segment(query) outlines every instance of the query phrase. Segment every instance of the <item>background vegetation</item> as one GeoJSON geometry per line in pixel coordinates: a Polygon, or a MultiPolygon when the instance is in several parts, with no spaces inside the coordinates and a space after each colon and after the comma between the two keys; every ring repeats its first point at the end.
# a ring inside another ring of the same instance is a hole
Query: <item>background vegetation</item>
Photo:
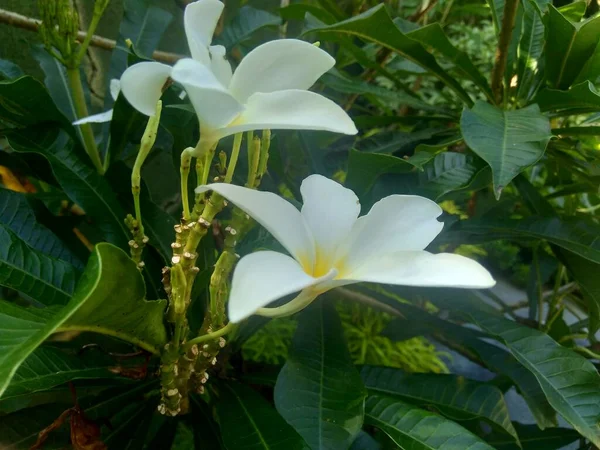
{"type": "MultiPolygon", "coordinates": [[[[91,48],[81,62],[86,108],[93,113],[115,107],[111,126],[94,126],[95,139],[110,168],[103,176],[95,171],[71,122],[80,116],[62,66],[45,51],[37,34],[2,25],[0,49],[0,171],[3,187],[0,191],[0,384],[0,448],[31,448],[44,428],[44,448],[76,448],[379,449],[600,449],[600,352],[596,335],[600,324],[599,158],[600,142],[600,19],[597,2],[552,2],[548,0],[302,1],[281,4],[272,0],[229,1],[215,41],[225,46],[234,64],[259,43],[285,36],[317,41],[338,63],[314,88],[344,106],[360,129],[356,138],[313,132],[273,132],[268,173],[260,187],[299,200],[299,181],[312,172],[336,178],[359,194],[365,212],[380,197],[398,192],[423,195],[443,205],[445,228],[430,250],[454,251],[480,260],[500,282],[489,291],[397,288],[363,285],[335,290],[292,320],[248,319],[208,371],[208,387],[191,396],[189,414],[172,419],[156,412],[160,391],[156,353],[171,331],[163,322],[161,270],[170,257],[173,228],[180,216],[178,167],[181,150],[197,141],[198,132],[193,112],[173,91],[166,92],[159,136],[143,170],[142,207],[149,241],[141,274],[125,253],[131,236],[123,219],[133,211],[129,179],[146,120],[120,96],[113,105],[107,84],[130,64],[163,49],[162,60],[188,52],[182,28],[182,1],[112,0],[96,33],[117,40],[114,52],[91,48]]],[[[218,229],[203,247],[189,326],[200,330],[212,267],[222,239],[218,229]]],[[[236,250],[241,254],[277,245],[265,231],[255,226],[236,250]]],[[[34,3],[1,1],[1,7],[37,17],[34,3]]],[[[92,2],[78,1],[82,30],[88,27],[92,2]]],[[[229,151],[231,140],[223,140],[220,149],[229,151]]],[[[227,212],[218,218],[223,226],[230,219],[227,212]]]]}

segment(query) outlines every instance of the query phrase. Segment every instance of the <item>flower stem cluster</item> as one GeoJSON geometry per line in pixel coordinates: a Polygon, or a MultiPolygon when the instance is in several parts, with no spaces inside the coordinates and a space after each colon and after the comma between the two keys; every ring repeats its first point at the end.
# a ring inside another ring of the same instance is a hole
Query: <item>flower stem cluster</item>
{"type": "MultiPolygon", "coordinates": [[[[252,219],[240,209],[234,208],[231,218],[224,230],[225,234],[223,250],[216,262],[209,286],[209,301],[199,336],[187,341],[189,329],[186,313],[191,302],[192,288],[199,269],[196,265],[198,246],[207,234],[214,220],[227,204],[224,198],[216,193],[197,195],[193,210],[189,209],[187,194],[187,177],[195,154],[200,163],[196,165],[199,183],[207,183],[216,149],[216,143],[207,144],[201,141],[195,148],[188,148],[183,152],[181,161],[183,214],[182,222],[175,227],[176,238],[172,245],[173,253],[170,267],[164,269],[163,281],[169,300],[168,321],[173,324],[173,334],[171,342],[165,347],[161,363],[161,402],[158,410],[165,415],[175,415],[186,412],[188,407],[188,394],[191,390],[203,394],[205,384],[209,378],[208,370],[217,363],[217,356],[226,343],[224,336],[233,330],[233,324],[226,324],[226,303],[229,291],[229,279],[238,257],[234,249],[240,238],[250,229],[252,219]]],[[[248,136],[248,155],[253,164],[249,170],[246,186],[256,188],[266,170],[270,143],[270,131],[264,131],[261,138],[248,136]]],[[[231,182],[239,156],[243,136],[241,132],[235,137],[228,165],[224,153],[219,154],[217,181],[231,182]]]]}

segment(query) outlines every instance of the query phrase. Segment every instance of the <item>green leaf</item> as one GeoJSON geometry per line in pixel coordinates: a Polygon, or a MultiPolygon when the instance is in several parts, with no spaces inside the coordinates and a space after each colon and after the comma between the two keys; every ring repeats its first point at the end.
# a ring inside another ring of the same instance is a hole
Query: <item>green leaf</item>
{"type": "Polygon", "coordinates": [[[255,32],[266,27],[278,27],[281,23],[281,19],[277,16],[265,11],[246,5],[239,9],[238,13],[224,29],[222,33],[215,39],[215,44],[221,45],[225,46],[229,50],[238,45],[251,38],[255,32]]]}
{"type": "Polygon", "coordinates": [[[532,217],[532,218],[509,220],[473,219],[461,221],[456,224],[439,239],[444,242],[479,243],[502,239],[512,240],[535,239],[542,239],[579,255],[586,259],[600,264],[600,243],[597,238],[600,233],[600,229],[598,225],[591,221],[580,218],[532,217]]]}
{"type": "Polygon", "coordinates": [[[0,120],[19,126],[29,126],[44,122],[55,123],[72,132],[74,132],[73,128],[67,118],[58,110],[43,84],[30,76],[24,76],[14,80],[0,81],[0,120]]]}
{"type": "Polygon", "coordinates": [[[467,92],[463,89],[459,82],[440,66],[433,55],[427,51],[421,43],[403,33],[392,20],[388,14],[385,5],[381,4],[353,18],[328,26],[309,30],[325,34],[330,33],[355,36],[367,41],[375,43],[398,53],[404,57],[426,69],[437,77],[456,93],[459,98],[470,107],[473,103],[467,92]]]}
{"type": "Polygon", "coordinates": [[[483,420],[496,430],[504,433],[512,437],[512,442],[518,444],[519,440],[516,432],[510,420],[508,409],[501,391],[496,386],[466,379],[461,376],[446,374],[412,374],[391,368],[364,366],[360,372],[368,392],[388,395],[423,407],[434,408],[437,412],[454,421],[474,420],[483,420]]]}
{"type": "MultiPolygon", "coordinates": [[[[70,84],[65,67],[55,58],[51,56],[41,45],[32,47],[32,54],[38,62],[45,76],[44,81],[50,95],[58,108],[71,123],[78,119],[77,112],[70,84]]],[[[90,93],[87,85],[85,73],[81,69],[81,78],[88,108],[90,100],[89,97],[90,93]]]]}
{"type": "Polygon", "coordinates": [[[586,81],[597,82],[600,75],[600,39],[593,53],[584,66],[575,81],[575,83],[578,83],[586,81]]]}
{"type": "Polygon", "coordinates": [[[535,377],[528,371],[509,353],[503,349],[480,340],[481,334],[477,332],[438,318],[418,308],[399,302],[396,297],[390,297],[386,294],[369,291],[367,295],[374,297],[376,301],[384,303],[398,311],[404,319],[397,319],[389,323],[383,334],[393,339],[398,333],[401,340],[406,338],[406,330],[411,330],[416,326],[421,333],[417,335],[429,335],[453,349],[456,344],[473,352],[473,357],[478,364],[482,364],[490,370],[505,375],[514,382],[532,412],[539,427],[543,429],[549,427],[557,426],[554,410],[547,401],[543,392],[535,377]]]}
{"type": "Polygon", "coordinates": [[[445,33],[442,27],[439,23],[435,23],[419,28],[406,34],[410,38],[420,42],[438,52],[454,64],[454,69],[463,77],[470,80],[481,89],[488,99],[493,100],[493,96],[487,80],[481,73],[473,63],[467,53],[456,48],[448,38],[445,33]]]}
{"type": "Polygon", "coordinates": [[[33,136],[22,133],[18,135],[10,135],[9,141],[14,150],[20,153],[35,153],[44,157],[50,164],[55,177],[64,191],[74,202],[83,208],[87,215],[100,230],[105,240],[124,249],[128,248],[129,232],[124,223],[125,213],[118,201],[112,188],[105,179],[83,161],[79,159],[72,145],[64,139],[65,135],[59,135],[55,141],[49,136],[48,142],[41,142],[33,136]]]}
{"type": "Polygon", "coordinates": [[[157,354],[166,341],[166,331],[162,321],[166,301],[145,301],[145,286],[141,275],[135,263],[121,250],[107,243],[102,243],[97,245],[69,303],[60,310],[54,308],[40,309],[24,309],[7,302],[0,302],[0,330],[5,339],[0,342],[0,394],[4,391],[20,365],[43,341],[53,333],[61,331],[85,331],[101,333],[119,338],[138,346],[152,353],[157,354]]]}
{"type": "Polygon", "coordinates": [[[414,95],[399,91],[385,88],[357,79],[352,79],[338,74],[326,73],[320,79],[325,85],[338,92],[348,94],[371,95],[386,102],[399,102],[401,105],[410,107],[419,110],[428,111],[451,116],[451,113],[446,109],[436,106],[430,105],[414,95]]]}
{"type": "Polygon", "coordinates": [[[390,155],[375,153],[366,153],[355,150],[351,150],[349,155],[348,164],[348,173],[346,179],[346,186],[353,190],[359,198],[363,197],[373,186],[380,176],[387,173],[410,173],[415,167],[403,159],[390,155]]]}
{"type": "Polygon", "coordinates": [[[508,347],[517,360],[536,377],[549,402],[557,411],[566,420],[580,433],[596,445],[600,445],[600,377],[594,365],[582,356],[558,344],[544,333],[518,324],[508,320],[479,315],[473,315],[478,325],[508,347]]]}
{"type": "Polygon", "coordinates": [[[24,75],[24,73],[18,65],[11,61],[3,59],[0,59],[0,77],[5,78],[11,80],[20,77],[24,75]]]}
{"type": "Polygon", "coordinates": [[[544,89],[540,91],[534,100],[539,106],[541,111],[546,111],[565,110],[579,108],[586,108],[595,111],[600,111],[600,93],[590,81],[585,81],[572,87],[566,91],[554,89],[544,89]]]}
{"type": "Polygon", "coordinates": [[[250,388],[236,382],[227,382],[220,385],[217,409],[221,430],[221,435],[226,448],[239,450],[252,449],[274,450],[278,449],[287,450],[304,449],[304,443],[301,437],[286,423],[272,406],[257,393],[250,388]]]}
{"type": "Polygon", "coordinates": [[[74,290],[78,275],[76,268],[69,263],[49,257],[42,253],[29,247],[10,230],[0,224],[0,285],[9,287],[25,294],[45,305],[66,304],[74,290]]]}
{"type": "MultiPolygon", "coordinates": [[[[127,67],[128,56],[129,52],[125,39],[130,39],[137,53],[146,57],[151,57],[153,52],[157,47],[164,33],[173,19],[173,15],[165,10],[149,4],[143,0],[124,0],[123,5],[123,18],[120,24],[116,50],[112,52],[110,66],[106,80],[119,79],[127,67]]],[[[113,101],[110,95],[106,95],[105,105],[107,109],[112,105],[113,101]]]]}
{"type": "Polygon", "coordinates": [[[30,205],[25,194],[16,192],[6,189],[0,188],[0,223],[8,228],[29,246],[49,256],[66,262],[79,268],[83,268],[81,261],[76,257],[54,233],[37,221],[33,208],[30,205]]]}
{"type": "Polygon", "coordinates": [[[519,110],[503,110],[487,103],[478,101],[473,108],[464,110],[461,117],[461,129],[467,145],[478,155],[488,163],[492,170],[496,198],[499,198],[503,189],[520,172],[540,159],[544,153],[547,144],[551,136],[549,119],[541,114],[536,104],[519,110]]]}
{"type": "Polygon", "coordinates": [[[578,23],[572,23],[558,10],[553,6],[549,4],[549,11],[545,19],[547,48],[552,50],[546,52],[545,71],[547,80],[552,88],[566,89],[573,84],[589,59],[595,52],[600,36],[600,15],[578,23]]]}
{"type": "Polygon", "coordinates": [[[301,314],[289,356],[277,379],[274,394],[275,404],[280,414],[304,439],[311,449],[346,449],[352,442],[361,428],[363,423],[365,390],[359,374],[353,364],[343,337],[341,323],[332,305],[323,301],[315,303],[301,314]]]}
{"type": "Polygon", "coordinates": [[[119,364],[113,359],[95,354],[93,359],[73,355],[52,347],[39,347],[20,365],[6,390],[2,396],[3,401],[16,396],[43,391],[73,380],[92,379],[105,379],[119,377],[112,372],[108,368],[119,364]]]}
{"type": "MultiPolygon", "coordinates": [[[[489,11],[491,11],[494,26],[497,36],[500,32],[500,29],[502,24],[504,9],[505,0],[485,0],[489,7],[489,11]]],[[[487,12],[486,16],[489,14],[487,12]]]]}
{"type": "Polygon", "coordinates": [[[600,126],[581,126],[579,127],[573,127],[557,128],[551,130],[554,135],[571,136],[600,136],[600,126]]]}
{"type": "Polygon", "coordinates": [[[517,77],[518,81],[517,94],[519,98],[528,98],[533,85],[536,74],[538,73],[539,61],[543,53],[545,41],[545,30],[542,18],[542,14],[541,10],[546,10],[549,0],[526,0],[522,2],[524,11],[523,16],[523,32],[519,44],[519,56],[517,66],[517,77]]]}
{"type": "Polygon", "coordinates": [[[566,4],[556,9],[568,20],[576,23],[582,20],[587,8],[587,1],[576,1],[566,4]]]}
{"type": "MultiPolygon", "coordinates": [[[[8,415],[2,416],[2,420],[0,420],[0,433],[4,450],[23,450],[28,449],[35,444],[40,431],[47,427],[55,420],[59,417],[62,412],[70,406],[65,407],[65,404],[55,404],[42,407],[24,409],[8,415]]],[[[69,442],[69,435],[68,426],[64,426],[50,434],[48,439],[44,445],[43,449],[64,449],[69,442]]]]}
{"type": "MultiPolygon", "coordinates": [[[[523,450],[559,450],[564,448],[581,437],[575,430],[564,428],[550,428],[543,430],[534,425],[523,425],[516,422],[514,425],[519,435],[523,450]]],[[[493,446],[496,450],[520,450],[507,436],[494,435],[493,437],[487,439],[488,443],[493,446]]]]}
{"type": "Polygon", "coordinates": [[[367,399],[365,407],[365,420],[367,424],[377,427],[387,434],[399,447],[414,450],[494,450],[489,445],[456,423],[432,413],[390,397],[382,395],[370,395],[367,399]]]}

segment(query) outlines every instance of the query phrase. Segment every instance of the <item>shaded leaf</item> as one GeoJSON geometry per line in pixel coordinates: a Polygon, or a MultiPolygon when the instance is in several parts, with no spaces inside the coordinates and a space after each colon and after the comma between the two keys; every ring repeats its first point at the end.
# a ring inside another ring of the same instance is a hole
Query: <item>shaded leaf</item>
{"type": "Polygon", "coordinates": [[[220,396],[217,406],[217,411],[221,427],[221,436],[226,447],[230,449],[262,449],[267,450],[274,449],[291,450],[304,448],[304,443],[301,437],[286,423],[272,406],[257,393],[250,388],[235,382],[222,383],[219,390],[220,396]]]}
{"type": "Polygon", "coordinates": [[[575,81],[590,57],[594,54],[600,38],[600,16],[598,15],[582,22],[573,23],[558,10],[550,4],[545,23],[547,32],[547,47],[553,50],[546,52],[545,70],[546,78],[552,88],[567,89],[575,81]]]}
{"type": "Polygon", "coordinates": [[[479,87],[482,91],[489,99],[493,99],[492,93],[486,78],[481,73],[473,63],[467,53],[456,48],[448,38],[445,33],[442,27],[439,23],[434,23],[407,33],[408,37],[418,41],[438,52],[454,64],[454,69],[466,79],[471,80],[475,85],[479,87]]]}
{"type": "Polygon", "coordinates": [[[274,394],[275,404],[280,414],[304,439],[311,449],[347,449],[361,428],[363,420],[365,391],[360,377],[353,364],[343,337],[341,324],[333,307],[322,301],[315,303],[301,314],[289,356],[277,379],[274,394]]]}
{"type": "Polygon", "coordinates": [[[158,354],[159,350],[166,341],[166,331],[162,321],[164,309],[166,305],[166,301],[146,301],[144,283],[135,263],[121,250],[107,243],[101,243],[96,246],[83,275],[69,303],[61,309],[52,308],[38,309],[24,309],[7,302],[0,302],[0,328],[5,339],[0,342],[2,349],[0,353],[0,394],[4,391],[20,365],[42,342],[54,332],[65,331],[90,331],[114,336],[134,344],[154,354],[158,354]]]}
{"type": "MultiPolygon", "coordinates": [[[[548,428],[542,431],[536,425],[524,425],[517,423],[513,423],[518,433],[522,446],[522,450],[560,450],[580,438],[580,435],[575,430],[564,428],[548,428]]],[[[519,450],[519,447],[514,444],[508,437],[495,435],[487,440],[487,442],[497,450],[519,450]]]]}
{"type": "Polygon", "coordinates": [[[420,42],[405,35],[391,19],[387,12],[385,5],[381,4],[353,18],[328,26],[309,30],[325,34],[331,33],[355,36],[367,41],[373,42],[398,53],[404,57],[426,69],[442,81],[455,92],[460,99],[469,106],[473,103],[468,94],[461,86],[459,82],[440,66],[433,55],[426,50],[420,42]]]}
{"type": "Polygon", "coordinates": [[[446,417],[454,421],[473,420],[483,420],[495,429],[512,437],[513,444],[519,442],[516,432],[510,420],[508,409],[501,391],[495,386],[467,379],[461,376],[446,374],[412,374],[391,368],[364,366],[360,372],[366,387],[370,392],[388,395],[424,407],[432,407],[446,417]]]}
{"type": "Polygon", "coordinates": [[[550,404],[580,433],[597,446],[600,442],[600,377],[594,365],[582,356],[558,344],[544,333],[518,324],[508,320],[479,315],[473,315],[479,326],[506,345],[517,360],[536,377],[550,404]]]}
{"type": "Polygon", "coordinates": [[[11,80],[20,77],[24,75],[24,73],[18,65],[11,61],[3,59],[0,59],[0,77],[5,78],[11,80]]]}
{"type": "Polygon", "coordinates": [[[594,111],[600,111],[600,93],[592,83],[588,81],[584,81],[571,87],[569,90],[547,89],[542,89],[535,98],[534,100],[539,106],[541,111],[564,110],[579,108],[587,108],[594,111]]]}
{"type": "Polygon", "coordinates": [[[532,218],[509,220],[473,219],[458,222],[444,234],[440,237],[440,241],[448,242],[475,243],[487,242],[502,239],[513,240],[542,239],[579,255],[586,259],[600,264],[600,255],[599,226],[591,221],[580,218],[532,217],[532,218]]]}
{"type": "Polygon", "coordinates": [[[464,110],[461,119],[461,130],[467,144],[474,152],[488,163],[492,170],[496,198],[499,198],[501,191],[520,172],[540,159],[551,136],[549,120],[541,114],[539,109],[535,104],[521,110],[503,110],[487,103],[478,101],[473,108],[464,110]]]}
{"type": "Polygon", "coordinates": [[[282,19],[268,12],[246,5],[241,8],[231,22],[227,24],[223,31],[214,41],[215,44],[222,45],[229,49],[231,49],[237,45],[251,38],[254,33],[259,30],[266,27],[275,27],[280,25],[282,19]]]}
{"type": "Polygon", "coordinates": [[[49,257],[42,253],[29,247],[10,230],[0,224],[0,285],[9,287],[21,292],[45,305],[65,304],[69,299],[75,287],[79,274],[75,267],[68,263],[49,257]]]}
{"type": "Polygon", "coordinates": [[[24,194],[16,192],[6,189],[0,188],[0,223],[7,227],[29,246],[47,255],[73,265],[79,268],[83,267],[81,262],[65,245],[54,233],[37,221],[34,211],[24,194]]]}
{"type": "Polygon", "coordinates": [[[390,397],[376,394],[368,396],[365,407],[365,422],[384,431],[399,447],[414,450],[493,450],[493,448],[456,423],[424,410],[390,397]]]}

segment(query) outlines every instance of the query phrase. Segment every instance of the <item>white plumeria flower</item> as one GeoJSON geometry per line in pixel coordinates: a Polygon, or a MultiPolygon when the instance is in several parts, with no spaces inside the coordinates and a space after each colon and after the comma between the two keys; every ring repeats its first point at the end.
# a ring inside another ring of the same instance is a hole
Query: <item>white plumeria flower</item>
{"type": "MultiPolygon", "coordinates": [[[[73,125],[80,125],[86,123],[99,123],[108,122],[112,120],[113,113],[113,109],[97,114],[86,117],[73,122],[73,125]]],[[[116,101],[120,91],[120,81],[117,79],[112,79],[109,86],[110,94],[113,100],[116,101]]]]}
{"type": "Polygon", "coordinates": [[[307,91],[318,78],[334,66],[335,61],[328,53],[309,43],[293,39],[285,39],[268,42],[252,50],[241,62],[234,73],[225,57],[225,48],[221,46],[211,46],[212,37],[223,8],[223,3],[217,0],[199,0],[188,5],[185,10],[184,25],[192,58],[181,59],[173,67],[157,62],[144,62],[136,64],[126,70],[121,78],[122,92],[135,109],[149,116],[153,116],[156,103],[161,96],[163,87],[169,78],[181,84],[186,91],[199,119],[203,139],[214,142],[223,137],[245,131],[264,129],[303,129],[331,131],[347,134],[357,134],[357,128],[343,109],[330,100],[318,94],[307,91]]]}
{"type": "Polygon", "coordinates": [[[432,254],[424,250],[442,230],[443,224],[437,220],[443,211],[436,203],[424,197],[409,195],[391,195],[377,202],[366,215],[358,218],[361,206],[354,192],[329,179],[319,175],[310,175],[301,185],[303,204],[300,212],[290,203],[277,195],[228,184],[217,183],[198,187],[195,192],[214,191],[236,205],[269,231],[292,256],[272,251],[259,251],[243,257],[235,267],[228,306],[229,321],[236,323],[254,314],[277,316],[277,309],[289,313],[296,312],[306,306],[319,295],[335,287],[358,282],[372,282],[411,286],[480,288],[490,288],[496,283],[489,272],[478,263],[460,255],[446,253],[432,254]],[[262,308],[270,303],[294,292],[300,292],[300,296],[280,308],[262,308]]]}

